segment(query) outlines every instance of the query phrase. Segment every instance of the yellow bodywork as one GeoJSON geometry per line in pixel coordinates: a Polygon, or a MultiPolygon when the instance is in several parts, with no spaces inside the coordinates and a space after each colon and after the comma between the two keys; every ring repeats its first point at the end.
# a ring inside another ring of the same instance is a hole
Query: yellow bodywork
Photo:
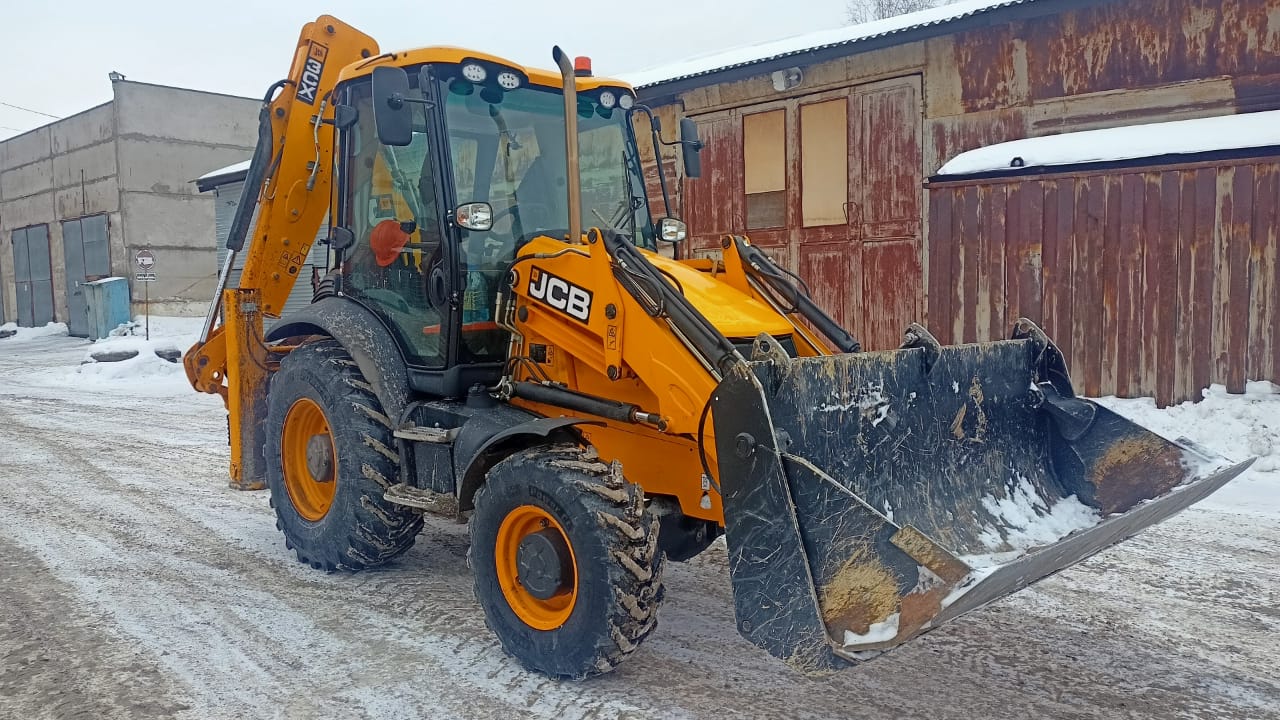
{"type": "MultiPolygon", "coordinates": [[[[580,429],[604,459],[621,461],[628,479],[641,485],[647,493],[677,497],[685,515],[723,522],[723,510],[714,486],[704,490],[697,438],[702,413],[718,381],[683,345],[666,320],[650,316],[613,278],[611,260],[593,228],[582,245],[543,237],[526,244],[519,257],[534,259],[516,262],[515,355],[528,355],[533,344],[547,346],[547,362],[539,365],[551,379],[586,394],[629,403],[663,417],[666,429],[602,419],[603,426],[584,426],[580,429]],[[529,296],[529,286],[537,272],[546,272],[593,292],[592,313],[585,324],[529,296]]],[[[763,332],[776,337],[793,336],[800,356],[827,354],[828,350],[804,328],[774,308],[752,288],[731,244],[723,261],[694,260],[683,263],[643,250],[648,260],[678,283],[687,298],[727,337],[750,341],[763,332]]],[[[709,470],[716,473],[712,421],[702,422],[709,470]]],[[[561,409],[517,399],[513,403],[549,417],[564,414],[561,409]]]]}
{"type": "MultiPolygon", "coordinates": [[[[327,15],[305,26],[297,44],[287,86],[267,106],[274,140],[271,162],[257,202],[260,216],[250,233],[240,287],[226,290],[222,299],[223,324],[189,351],[183,361],[195,389],[224,396],[230,413],[231,486],[244,489],[262,488],[261,449],[267,380],[282,349],[263,345],[263,318],[278,318],[303,266],[318,228],[333,209],[334,139],[332,91],[344,82],[361,79],[383,64],[404,67],[478,59],[514,68],[536,85],[561,87],[559,72],[523,67],[493,55],[445,46],[382,54],[372,38],[327,15]],[[298,90],[314,86],[314,102],[304,102],[298,90]]],[[[650,493],[676,497],[687,515],[723,522],[719,494],[704,487],[702,459],[698,455],[699,422],[702,418],[708,467],[715,473],[711,420],[701,416],[719,379],[683,346],[667,321],[649,316],[614,279],[609,257],[591,230],[576,242],[542,237],[523,246],[519,256],[560,255],[519,263],[512,353],[525,356],[533,343],[549,348],[544,372],[573,390],[635,405],[663,417],[665,429],[605,420],[601,426],[584,426],[583,433],[604,458],[621,460],[629,478],[650,493]],[[591,291],[595,297],[590,321],[584,324],[527,297],[529,272],[545,271],[591,291]],[[613,317],[606,317],[605,306],[613,306],[613,317]],[[515,321],[520,308],[528,319],[515,321]]],[[[813,333],[769,304],[751,285],[735,251],[727,242],[723,260],[676,261],[648,252],[649,259],[678,284],[697,308],[727,337],[748,342],[760,333],[793,338],[799,355],[828,354],[828,349],[813,333]]],[[[373,174],[377,195],[386,195],[402,217],[405,204],[380,159],[373,174]]],[[[582,76],[575,81],[581,92],[609,86],[629,90],[625,82],[582,76]]],[[[514,399],[513,403],[543,415],[559,416],[564,409],[514,399]]],[[[421,263],[419,255],[408,253],[405,261],[421,263]]],[[[415,232],[409,244],[420,242],[415,232]]]]}

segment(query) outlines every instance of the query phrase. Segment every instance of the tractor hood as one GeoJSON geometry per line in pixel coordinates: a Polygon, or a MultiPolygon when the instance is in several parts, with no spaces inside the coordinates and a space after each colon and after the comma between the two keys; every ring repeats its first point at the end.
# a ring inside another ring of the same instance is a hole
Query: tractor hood
{"type": "Polygon", "coordinates": [[[767,333],[776,337],[791,334],[795,330],[788,320],[768,305],[717,279],[711,274],[694,269],[685,264],[646,250],[640,250],[645,258],[669,278],[675,280],[686,299],[725,336],[731,339],[753,339],[761,333],[767,333]]]}

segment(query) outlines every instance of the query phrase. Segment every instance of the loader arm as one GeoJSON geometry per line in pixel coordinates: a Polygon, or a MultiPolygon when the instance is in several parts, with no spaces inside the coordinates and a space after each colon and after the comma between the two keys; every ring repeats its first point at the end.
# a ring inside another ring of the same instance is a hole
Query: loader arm
{"type": "Polygon", "coordinates": [[[287,77],[269,88],[260,112],[258,140],[226,245],[229,249],[201,335],[183,358],[189,381],[197,391],[222,395],[230,413],[232,487],[260,487],[259,471],[253,467],[257,453],[244,453],[246,447],[260,447],[258,434],[265,397],[268,356],[263,340],[263,317],[279,317],[320,228],[329,212],[333,179],[334,107],[329,97],[343,66],[378,55],[378,45],[372,38],[326,14],[303,26],[287,77]],[[247,253],[237,288],[227,288],[234,259],[240,251],[247,253]]]}

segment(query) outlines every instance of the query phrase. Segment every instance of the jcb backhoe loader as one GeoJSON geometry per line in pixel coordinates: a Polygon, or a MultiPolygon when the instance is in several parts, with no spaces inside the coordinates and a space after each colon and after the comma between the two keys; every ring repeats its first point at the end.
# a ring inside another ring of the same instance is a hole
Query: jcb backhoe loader
{"type": "MultiPolygon", "coordinates": [[[[664,559],[687,560],[725,533],[738,629],[748,640],[803,670],[819,671],[866,659],[1091,555],[1198,501],[1241,471],[1186,445],[1167,441],[1074,394],[1062,356],[1041,330],[1022,319],[1007,341],[942,348],[921,326],[909,327],[901,350],[867,352],[812,301],[801,283],[741,237],[726,237],[719,258],[673,261],[654,251],[658,243],[682,241],[686,226],[647,198],[633,119],[642,109],[629,86],[577,70],[557,47],[558,73],[523,67],[487,54],[448,47],[383,53],[373,39],[326,15],[304,28],[288,75],[264,97],[259,138],[228,244],[230,253],[202,338],[183,361],[195,388],[224,396],[229,409],[232,486],[269,487],[279,526],[299,560],[322,570],[369,568],[411,547],[427,511],[469,520],[476,596],[503,647],[528,667],[555,676],[582,677],[611,670],[655,628],[664,559]],[[275,322],[264,336],[264,318],[277,318],[326,216],[330,267],[309,307],[275,322]],[[226,285],[236,251],[249,253],[237,288],[226,285]]],[[[696,128],[684,120],[679,142],[689,178],[698,176],[696,128]]]]}

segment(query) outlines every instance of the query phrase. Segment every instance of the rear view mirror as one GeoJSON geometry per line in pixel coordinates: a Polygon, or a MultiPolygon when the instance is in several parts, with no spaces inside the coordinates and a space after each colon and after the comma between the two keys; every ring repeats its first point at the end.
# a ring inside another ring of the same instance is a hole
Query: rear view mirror
{"type": "Polygon", "coordinates": [[[382,66],[374,69],[372,76],[373,105],[375,125],[380,142],[389,146],[408,146],[412,140],[412,112],[406,104],[406,98],[410,91],[408,75],[404,68],[382,66]]]}
{"type": "Polygon", "coordinates": [[[686,177],[697,178],[701,175],[700,151],[704,144],[699,140],[697,126],[694,120],[684,117],[680,122],[680,140],[686,177]]]}
{"type": "Polygon", "coordinates": [[[358,112],[356,108],[352,106],[343,104],[339,104],[334,107],[334,117],[333,122],[334,126],[340,130],[345,130],[354,125],[358,120],[358,112]]]}
{"type": "Polygon", "coordinates": [[[493,222],[493,213],[492,208],[487,202],[473,202],[459,205],[454,212],[454,219],[457,225],[468,230],[481,231],[486,231],[492,228],[493,222]]]}
{"type": "Polygon", "coordinates": [[[686,239],[688,230],[686,223],[676,218],[667,217],[660,220],[659,225],[659,236],[661,240],[671,243],[679,243],[686,239]]]}

